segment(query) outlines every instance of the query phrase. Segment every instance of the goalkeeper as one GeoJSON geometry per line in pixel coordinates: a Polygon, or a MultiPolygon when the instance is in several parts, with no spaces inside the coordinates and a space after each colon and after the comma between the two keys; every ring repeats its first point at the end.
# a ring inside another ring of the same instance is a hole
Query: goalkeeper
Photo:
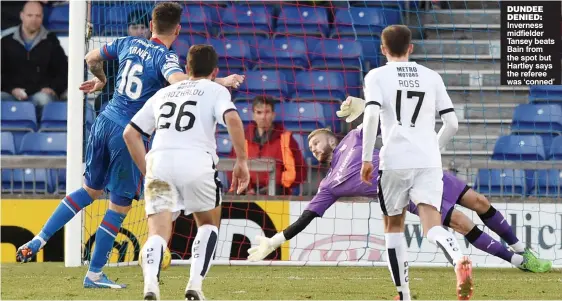
{"type": "MultiPolygon", "coordinates": [[[[362,131],[361,126],[347,134],[339,144],[334,134],[328,129],[317,129],[308,136],[309,147],[315,157],[321,162],[331,162],[331,167],[326,176],[321,182],[317,193],[297,221],[271,238],[257,237],[259,245],[249,249],[249,261],[260,261],[287,240],[291,239],[304,230],[314,218],[323,216],[324,212],[341,197],[377,197],[377,178],[373,179],[372,185],[363,184],[360,177],[362,140],[362,131]]],[[[443,226],[450,227],[463,235],[472,245],[481,250],[506,261],[522,270],[538,273],[550,271],[552,265],[550,261],[538,259],[530,249],[525,248],[524,244],[517,238],[501,213],[494,208],[484,196],[476,192],[465,183],[450,173],[444,173],[443,180],[444,190],[441,211],[443,226]],[[486,226],[496,233],[510,245],[511,251],[504,247],[501,243],[479,229],[466,215],[454,208],[456,204],[475,211],[486,226]]],[[[348,97],[336,114],[340,117],[347,117],[346,121],[351,122],[362,114],[365,102],[362,98],[348,97]]],[[[378,169],[378,151],[374,151],[373,162],[374,168],[378,169]]],[[[417,215],[417,208],[411,201],[408,210],[412,213],[417,215]]]]}

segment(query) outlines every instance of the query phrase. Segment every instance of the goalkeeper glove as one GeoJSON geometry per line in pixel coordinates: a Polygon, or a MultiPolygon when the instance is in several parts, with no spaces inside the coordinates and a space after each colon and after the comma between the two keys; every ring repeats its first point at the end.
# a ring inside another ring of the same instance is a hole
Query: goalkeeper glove
{"type": "Polygon", "coordinates": [[[261,236],[256,236],[256,240],[258,241],[258,246],[253,247],[248,250],[249,256],[248,255],[248,260],[254,262],[262,260],[275,250],[278,246],[275,246],[273,240],[270,238],[265,237],[261,236]]]}
{"type": "Polygon", "coordinates": [[[341,118],[346,117],[346,122],[349,123],[353,122],[356,119],[363,113],[365,105],[365,100],[356,97],[348,96],[344,102],[340,105],[340,110],[336,112],[336,115],[341,118]]]}

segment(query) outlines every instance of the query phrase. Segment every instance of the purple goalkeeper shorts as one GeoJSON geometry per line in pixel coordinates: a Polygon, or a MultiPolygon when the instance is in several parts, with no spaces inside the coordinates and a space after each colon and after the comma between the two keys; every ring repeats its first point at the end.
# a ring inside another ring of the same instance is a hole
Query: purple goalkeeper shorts
{"type": "MultiPolygon", "coordinates": [[[[452,213],[455,206],[462,198],[464,195],[470,188],[465,182],[459,179],[451,173],[447,172],[443,172],[443,197],[440,211],[442,219],[442,225],[449,227],[449,225],[452,213]]],[[[414,203],[411,200],[409,203],[408,211],[413,214],[418,215],[418,209],[414,203]]]]}

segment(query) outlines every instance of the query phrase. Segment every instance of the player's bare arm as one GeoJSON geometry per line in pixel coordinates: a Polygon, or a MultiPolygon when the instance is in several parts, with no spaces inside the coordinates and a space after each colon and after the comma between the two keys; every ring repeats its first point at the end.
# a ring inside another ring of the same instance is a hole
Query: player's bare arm
{"type": "MultiPolygon", "coordinates": [[[[244,82],[245,78],[245,76],[236,74],[232,74],[224,78],[215,78],[215,82],[223,86],[227,87],[231,87],[237,89],[240,85],[240,84],[244,82]]],[[[189,75],[182,73],[177,72],[170,75],[167,79],[170,84],[174,84],[189,79],[189,75]]]]}
{"type": "Polygon", "coordinates": [[[247,151],[245,145],[244,127],[237,111],[229,111],[224,114],[224,118],[236,155],[236,162],[233,171],[231,189],[236,189],[237,194],[241,194],[247,187],[249,183],[249,171],[247,161],[247,151]]]}
{"type": "Polygon", "coordinates": [[[88,67],[91,73],[95,76],[94,79],[83,82],[80,87],[80,90],[89,93],[93,93],[102,90],[105,85],[107,81],[103,66],[103,59],[100,53],[100,48],[91,51],[86,55],[85,60],[88,67]]]}
{"type": "Polygon", "coordinates": [[[138,167],[142,174],[145,175],[146,173],[146,162],[145,158],[146,154],[146,149],[143,141],[141,132],[129,124],[126,127],[124,131],[123,136],[125,142],[128,150],[133,160],[138,167]]]}

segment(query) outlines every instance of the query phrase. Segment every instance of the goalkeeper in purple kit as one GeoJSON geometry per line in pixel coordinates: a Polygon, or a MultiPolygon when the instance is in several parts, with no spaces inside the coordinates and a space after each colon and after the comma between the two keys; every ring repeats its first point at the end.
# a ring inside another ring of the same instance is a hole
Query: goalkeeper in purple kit
{"type": "MultiPolygon", "coordinates": [[[[341,197],[377,197],[378,184],[375,176],[372,181],[372,185],[368,185],[362,182],[360,173],[362,162],[361,158],[363,137],[362,128],[358,127],[347,134],[338,145],[336,136],[328,129],[317,129],[308,135],[308,144],[315,158],[322,162],[331,162],[331,167],[326,176],[321,182],[317,193],[300,216],[298,220],[271,238],[257,237],[259,245],[249,249],[249,261],[260,261],[280,246],[284,242],[291,239],[304,230],[314,218],[319,217],[341,197]]],[[[494,208],[484,196],[474,191],[465,183],[450,173],[445,172],[443,176],[443,199],[441,208],[442,224],[453,229],[464,236],[475,247],[494,256],[498,257],[525,271],[540,273],[549,271],[552,266],[552,262],[546,260],[538,259],[532,251],[524,246],[515,235],[513,231],[501,213],[494,208]],[[479,229],[466,215],[454,208],[457,204],[476,212],[487,227],[496,233],[511,246],[509,251],[501,243],[479,229]]],[[[364,106],[364,100],[357,98],[349,97],[342,105],[342,110],[337,113],[339,117],[348,117],[346,121],[351,122],[362,113],[364,106]]],[[[374,150],[373,165],[376,173],[379,165],[378,150],[374,150]]],[[[417,208],[411,200],[407,211],[417,215],[417,208]]]]}
{"type": "MultiPolygon", "coordinates": [[[[68,194],[61,202],[38,235],[17,250],[17,261],[28,262],[43,248],[50,238],[84,208],[90,205],[102,196],[104,191],[109,192],[109,207],[96,233],[95,244],[88,271],[83,284],[85,288],[122,288],[126,286],[112,281],[101,271],[110,257],[115,239],[129,210],[134,199],[138,200],[141,194],[142,180],[141,173],[131,158],[123,138],[123,132],[131,119],[156,92],[165,86],[167,82],[173,84],[189,78],[180,67],[178,55],[169,48],[179,35],[182,6],[172,2],[163,2],[156,5],[152,12],[152,21],[150,21],[151,39],[130,36],[116,39],[98,49],[94,49],[87,54],[85,59],[89,69],[95,78],[83,83],[80,88],[84,92],[91,93],[102,90],[107,80],[103,66],[103,60],[119,60],[119,67],[115,91],[112,99],[104,111],[100,113],[93,125],[86,149],[84,184],[82,188],[68,194]]],[[[237,75],[214,80],[219,84],[237,88],[245,77],[237,75]]],[[[148,148],[149,137],[144,142],[148,148]]]]}

